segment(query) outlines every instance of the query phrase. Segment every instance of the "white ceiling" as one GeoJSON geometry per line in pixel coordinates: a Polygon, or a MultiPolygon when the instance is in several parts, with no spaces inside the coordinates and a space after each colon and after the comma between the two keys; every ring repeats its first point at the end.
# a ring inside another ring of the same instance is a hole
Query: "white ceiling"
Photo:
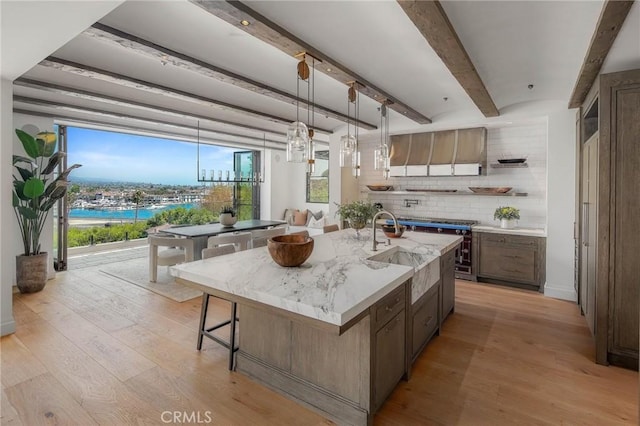
{"type": "MultiPolygon", "coordinates": [[[[391,111],[391,132],[442,126],[451,120],[477,122],[485,118],[395,1],[256,1],[244,3],[435,122],[422,126],[391,111]]],[[[494,101],[503,114],[523,105],[544,105],[561,102],[567,104],[600,13],[603,1],[447,1],[441,3],[494,101]]],[[[16,56],[23,59],[2,77],[11,78],[25,64],[48,55],[285,118],[292,121],[296,118],[296,106],[186,69],[183,64],[145,54],[97,36],[82,32],[92,18],[113,8],[114,2],[97,2],[92,13],[77,13],[75,2],[2,2],[2,64],[16,56]],[[75,38],[51,39],[48,32],[40,33],[30,43],[37,46],[38,54],[26,55],[20,26],[13,22],[6,32],[6,9],[15,15],[23,4],[30,14],[54,14],[61,17],[55,28],[64,27],[68,21],[74,24],[75,38]],[[47,3],[45,9],[32,7],[34,3],[47,3]],[[5,46],[9,46],[10,56],[5,56],[5,46]]],[[[123,86],[116,82],[37,65],[23,75],[27,78],[180,112],[169,114],[146,107],[119,104],[14,85],[15,108],[81,120],[136,127],[149,132],[167,127],[174,133],[194,137],[198,123],[209,138],[238,142],[246,135],[250,144],[258,138],[282,141],[288,124],[206,104],[123,86]],[[71,106],[36,105],[23,101],[23,96],[71,106]],[[241,137],[220,136],[216,131],[237,134],[241,137]],[[80,112],[84,107],[109,113],[80,112]],[[147,121],[133,120],[127,116],[135,116],[147,121]],[[220,120],[238,125],[221,124],[220,120]],[[242,125],[260,129],[244,129],[242,125]]],[[[126,1],[102,18],[101,23],[292,94],[296,93],[296,59],[234,27],[186,0],[168,1],[126,1]]],[[[605,70],[617,70],[626,66],[640,67],[640,12],[635,4],[605,65],[605,70]]],[[[315,102],[347,114],[346,85],[317,71],[315,102]]],[[[380,123],[377,101],[360,96],[360,119],[376,124],[380,123]]],[[[316,126],[341,133],[345,123],[316,113],[316,126]]],[[[317,140],[328,141],[329,134],[319,134],[317,140]]],[[[306,122],[306,110],[299,113],[306,122]]]]}

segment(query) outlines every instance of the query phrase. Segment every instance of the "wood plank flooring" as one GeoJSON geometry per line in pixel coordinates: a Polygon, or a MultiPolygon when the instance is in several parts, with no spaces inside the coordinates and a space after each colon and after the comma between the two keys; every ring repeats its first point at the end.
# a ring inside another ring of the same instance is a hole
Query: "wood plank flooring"
{"type": "MultiPolygon", "coordinates": [[[[239,374],[227,370],[227,351],[205,338],[203,352],[195,349],[200,299],[179,303],[100,273],[95,267],[61,273],[38,294],[13,296],[17,333],[1,339],[1,424],[11,425],[66,424],[91,425],[161,424],[178,412],[182,424],[247,425],[319,425],[331,422],[239,374]]],[[[441,333],[428,345],[414,366],[412,380],[400,384],[374,420],[376,425],[615,425],[638,424],[638,373],[594,364],[594,344],[575,304],[547,298],[537,293],[457,280],[456,312],[446,321],[441,333]]],[[[228,304],[212,298],[212,322],[228,316],[228,304]]]]}

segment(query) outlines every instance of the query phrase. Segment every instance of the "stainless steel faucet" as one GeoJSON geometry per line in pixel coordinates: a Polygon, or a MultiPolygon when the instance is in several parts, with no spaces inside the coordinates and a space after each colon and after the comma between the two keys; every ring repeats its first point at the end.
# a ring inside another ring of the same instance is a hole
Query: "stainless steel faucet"
{"type": "Polygon", "coordinates": [[[372,220],[372,241],[373,239],[372,246],[372,251],[377,251],[377,246],[379,243],[376,238],[376,222],[377,218],[383,214],[386,214],[391,217],[394,223],[395,231],[395,235],[400,235],[400,228],[396,216],[390,212],[385,210],[381,210],[375,214],[372,220]]]}

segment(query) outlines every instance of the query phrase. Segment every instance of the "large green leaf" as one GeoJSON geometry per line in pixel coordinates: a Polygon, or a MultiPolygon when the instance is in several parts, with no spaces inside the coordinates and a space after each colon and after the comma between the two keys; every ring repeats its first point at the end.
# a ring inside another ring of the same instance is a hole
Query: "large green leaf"
{"type": "Polygon", "coordinates": [[[62,158],[66,157],[66,153],[60,151],[56,153],[49,159],[49,160],[48,164],[42,172],[43,175],[47,175],[53,172],[60,162],[62,158]]]}
{"type": "Polygon", "coordinates": [[[35,137],[41,151],[41,155],[45,157],[50,157],[55,152],[56,142],[57,137],[55,133],[51,132],[39,132],[35,137]]]}
{"type": "Polygon", "coordinates": [[[32,177],[33,177],[33,173],[30,170],[26,169],[16,166],[16,168],[20,174],[23,181],[25,181],[25,182],[32,177]]]}
{"type": "Polygon", "coordinates": [[[58,176],[55,180],[48,184],[44,192],[44,196],[46,197],[50,197],[57,188],[66,188],[68,185],[68,181],[61,176],[58,176]]]}
{"type": "Polygon", "coordinates": [[[21,215],[27,219],[37,219],[37,215],[36,211],[30,208],[22,206],[18,206],[18,210],[21,215]]]}
{"type": "Polygon", "coordinates": [[[38,197],[44,193],[45,189],[44,182],[40,179],[33,177],[28,180],[25,183],[23,191],[25,196],[33,199],[38,197]]]}
{"type": "Polygon", "coordinates": [[[75,169],[81,167],[81,165],[79,164],[75,164],[69,167],[60,174],[57,179],[66,180],[70,172],[75,169]]]}
{"type": "Polygon", "coordinates": [[[39,155],[39,147],[37,142],[32,136],[25,132],[17,128],[15,131],[22,144],[25,151],[30,157],[36,159],[39,155]]]}
{"type": "Polygon", "coordinates": [[[51,195],[51,196],[40,208],[41,211],[48,211],[52,208],[55,203],[65,195],[67,191],[67,187],[58,187],[51,195]]]}
{"type": "Polygon", "coordinates": [[[13,165],[14,165],[20,162],[24,162],[29,164],[33,167],[37,167],[37,163],[30,158],[22,156],[14,155],[13,156],[13,165]]]}
{"type": "Polygon", "coordinates": [[[12,203],[13,207],[18,207],[20,204],[20,199],[14,190],[12,193],[12,203]]]}
{"type": "Polygon", "coordinates": [[[24,182],[16,180],[14,182],[14,190],[17,196],[22,200],[28,201],[32,198],[27,197],[24,193],[24,190],[25,182],[24,182]]]}

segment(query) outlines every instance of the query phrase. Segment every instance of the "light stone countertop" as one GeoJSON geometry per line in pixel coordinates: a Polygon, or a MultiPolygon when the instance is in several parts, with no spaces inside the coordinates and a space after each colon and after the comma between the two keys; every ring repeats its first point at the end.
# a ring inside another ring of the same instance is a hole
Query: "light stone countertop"
{"type": "MultiPolygon", "coordinates": [[[[282,268],[271,259],[266,247],[259,248],[174,266],[170,270],[172,275],[205,287],[228,293],[338,326],[343,326],[414,275],[415,270],[428,272],[431,276],[420,286],[413,286],[412,301],[416,300],[436,282],[439,276],[439,256],[458,245],[463,238],[457,236],[414,232],[405,232],[402,238],[391,239],[391,246],[379,245],[377,253],[372,251],[370,229],[361,230],[361,239],[356,239],[352,228],[340,231],[314,236],[314,252],[304,264],[296,268],[282,268]],[[386,252],[391,253],[399,250],[412,253],[414,259],[423,264],[408,266],[369,260],[373,256],[379,259],[386,252]],[[437,269],[423,267],[429,265],[438,265],[437,269]]],[[[380,231],[378,239],[382,239],[385,235],[380,231]]]]}
{"type": "Polygon", "coordinates": [[[546,237],[546,232],[544,229],[534,228],[503,228],[491,226],[479,225],[475,225],[471,228],[473,232],[478,232],[495,233],[515,235],[531,236],[540,237],[546,237]]]}

